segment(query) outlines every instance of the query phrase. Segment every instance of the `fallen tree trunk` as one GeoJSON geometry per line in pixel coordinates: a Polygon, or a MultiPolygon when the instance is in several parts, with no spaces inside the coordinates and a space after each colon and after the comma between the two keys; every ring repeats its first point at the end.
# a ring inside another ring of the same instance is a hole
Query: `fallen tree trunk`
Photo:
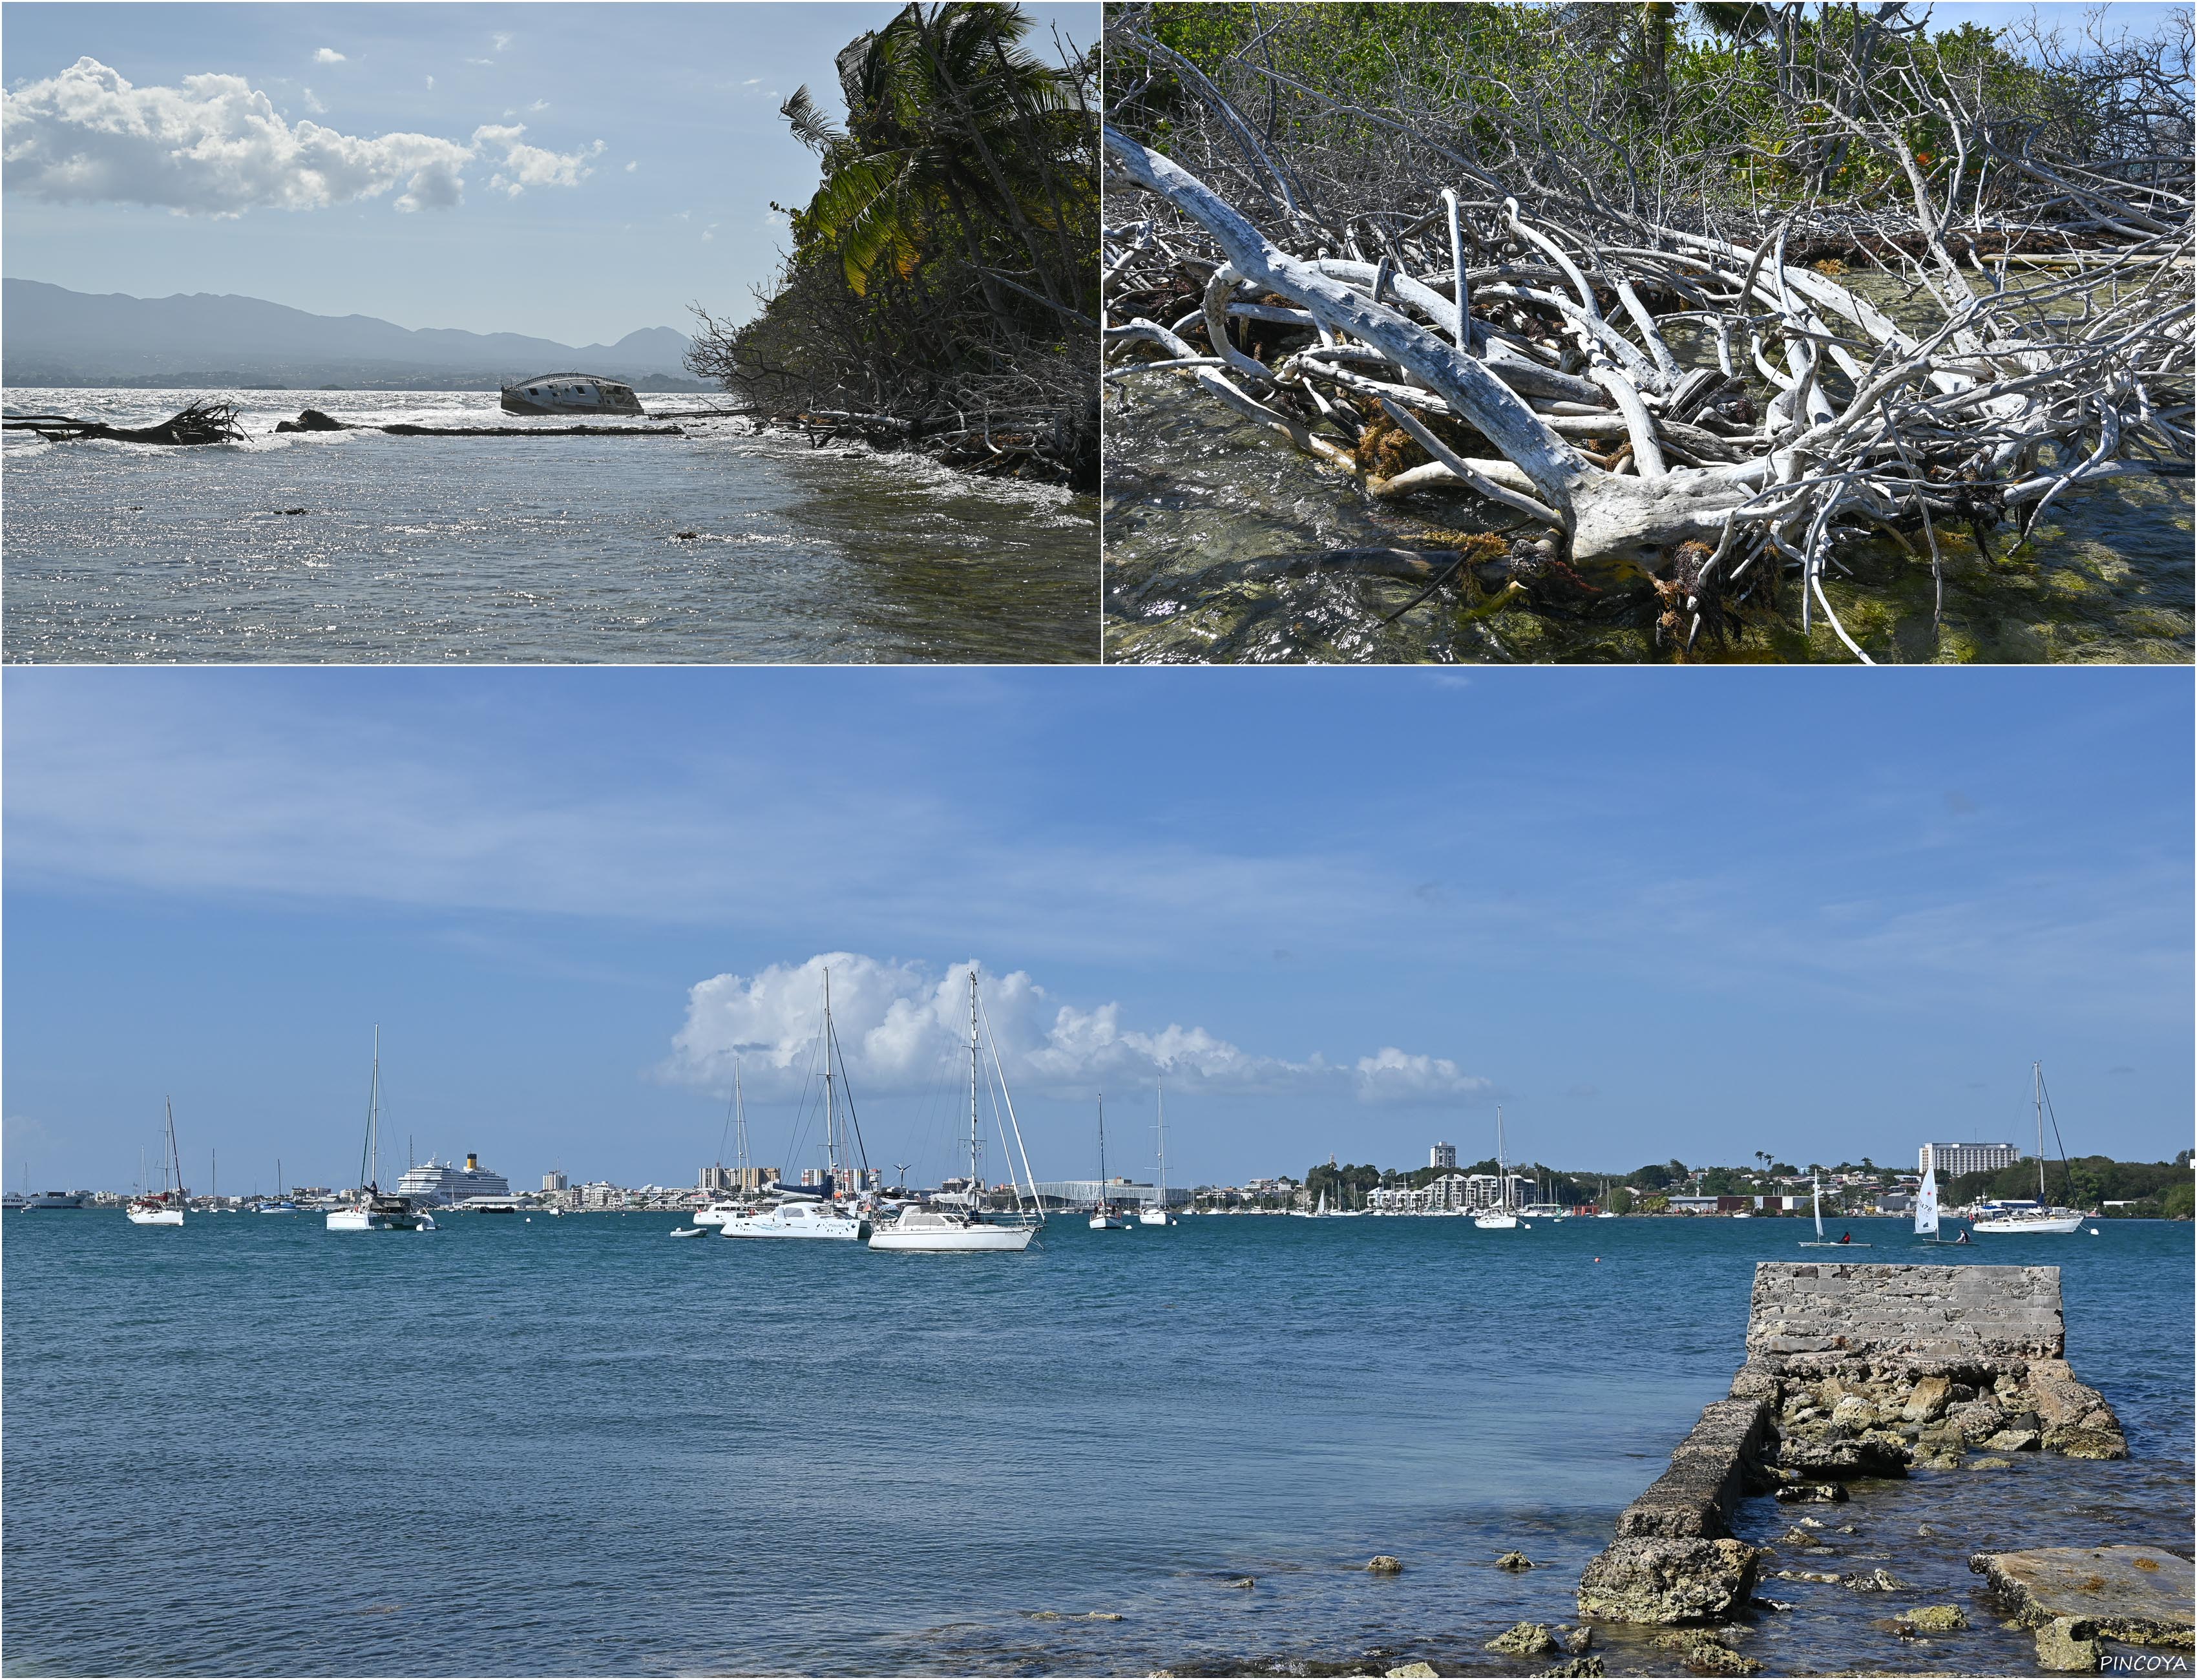
{"type": "Polygon", "coordinates": [[[50,442],[101,440],[173,446],[188,446],[244,441],[246,435],[238,424],[235,407],[226,403],[203,401],[192,403],[165,421],[149,427],[122,427],[65,416],[43,414],[13,417],[0,424],[4,429],[32,431],[50,442]]]}
{"type": "Polygon", "coordinates": [[[1884,533],[1940,571],[1939,528],[1965,524],[1978,535],[2011,516],[2027,524],[2067,486],[2118,472],[2188,469],[2193,442],[2188,229],[2119,252],[2112,267],[2015,287],[1985,269],[1980,291],[1953,262],[1911,275],[1943,319],[1933,331],[1910,334],[1848,287],[1788,260],[1785,230],[1754,248],[1626,217],[1609,226],[1526,218],[1515,199],[1477,201],[1472,247],[1498,260],[1465,269],[1458,197],[1446,191],[1447,246],[1395,242],[1377,265],[1327,256],[1322,229],[1293,223],[1290,240],[1316,247],[1309,256],[1282,248],[1192,174],[1110,125],[1104,142],[1121,171],[1190,225],[1109,229],[1106,350],[1126,376],[1147,344],[1168,366],[1152,376],[1192,381],[1321,460],[1354,472],[1377,498],[1458,486],[1553,526],[1574,565],[1642,570],[1655,577],[1688,646],[1725,600],[1788,569],[1800,573],[1802,625],[1820,608],[1849,650],[1867,658],[1833,614],[1823,584],[1841,542],[1884,533]],[[1171,324],[1115,313],[1122,298],[1180,299],[1194,290],[1200,305],[1171,324]],[[1683,368],[1667,333],[1679,324],[1715,342],[1716,368],[1683,368]],[[1201,277],[1179,246],[1209,238],[1221,259],[1201,277]],[[1586,438],[1623,439],[1613,455],[1589,455],[1586,438]],[[1202,356],[1183,333],[1203,332],[1212,354],[1202,356]]]}

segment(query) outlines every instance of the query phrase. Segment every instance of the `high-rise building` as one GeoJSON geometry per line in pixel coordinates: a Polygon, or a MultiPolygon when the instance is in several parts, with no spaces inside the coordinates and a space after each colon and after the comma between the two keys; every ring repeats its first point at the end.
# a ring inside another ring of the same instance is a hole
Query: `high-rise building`
{"type": "Polygon", "coordinates": [[[1457,1151],[1454,1144],[1438,1141],[1430,1148],[1429,1167],[1444,1171],[1453,1171],[1457,1166],[1457,1151]]]}
{"type": "Polygon", "coordinates": [[[1919,1152],[1918,1173],[1933,1169],[1941,1183],[1973,1173],[2002,1170],[2014,1164],[2021,1159],[2020,1149],[2011,1144],[1966,1144],[1936,1142],[1923,1144],[1919,1152]]]}
{"type": "Polygon", "coordinates": [[[562,1192],[569,1188],[567,1176],[560,1172],[552,1172],[542,1175],[541,1189],[544,1192],[562,1192]]]}

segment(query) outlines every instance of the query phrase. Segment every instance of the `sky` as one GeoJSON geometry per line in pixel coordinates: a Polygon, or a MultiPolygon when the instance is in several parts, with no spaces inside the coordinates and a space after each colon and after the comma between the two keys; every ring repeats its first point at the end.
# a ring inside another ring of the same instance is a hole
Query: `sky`
{"type": "MultiPolygon", "coordinates": [[[[0,61],[6,65],[6,168],[0,211],[7,275],[98,293],[238,293],[329,315],[365,314],[408,327],[526,333],[577,345],[612,342],[642,327],[693,327],[689,304],[743,320],[783,258],[785,222],[770,206],[804,206],[818,182],[817,159],[789,136],[778,107],[803,83],[837,120],[844,116],[832,61],[846,43],[896,14],[896,5],[805,0],[804,4],[9,4],[0,14],[0,61]]],[[[1052,56],[1054,30],[1085,48],[1098,33],[1096,2],[1029,5],[1031,47],[1052,56]]]]}
{"type": "Polygon", "coordinates": [[[1911,1162],[1923,1140],[2032,1140],[2028,1069],[2040,1057],[2070,1150],[2162,1160],[2192,1141],[2192,739],[2187,670],[1319,672],[12,669],[4,675],[6,1186],[128,1189],[171,1096],[188,1179],[228,1191],[356,1181],[374,1027],[380,1028],[388,1161],[474,1150],[524,1188],[550,1169],[624,1183],[691,1184],[720,1150],[735,1051],[757,1161],[797,1168],[796,1115],[826,965],[869,1158],[927,1185],[954,1171],[965,965],[975,962],[1039,1178],[1092,1175],[1103,1090],[1114,1172],[1150,1173],[1155,1084],[1163,1079],[1174,1182],[1237,1182],[1339,1158],[1410,1167],[1438,1140],[1490,1156],[1499,1103],[1514,1156],[1617,1173],[1652,1160],[1911,1162]]]}

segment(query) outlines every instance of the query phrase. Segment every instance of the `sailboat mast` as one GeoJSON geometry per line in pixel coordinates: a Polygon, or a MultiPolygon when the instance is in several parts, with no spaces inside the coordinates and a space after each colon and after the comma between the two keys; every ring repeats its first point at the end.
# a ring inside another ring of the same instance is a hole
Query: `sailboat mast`
{"type": "Polygon", "coordinates": [[[977,973],[973,965],[970,975],[971,1024],[970,1051],[971,1069],[970,1102],[971,1120],[970,1193],[971,1217],[979,1212],[981,1185],[980,1159],[981,1150],[977,1090],[979,1067],[979,1039],[977,982],[977,973]]]}
{"type": "Polygon", "coordinates": [[[741,1080],[740,1058],[735,1054],[735,1134],[736,1163],[745,1180],[749,1166],[747,1133],[745,1129],[741,1080]]]}
{"type": "Polygon", "coordinates": [[[362,1178],[369,1193],[378,1194],[378,1161],[379,1027],[377,1022],[374,1034],[374,1057],[370,1078],[369,1112],[365,1149],[362,1155],[362,1178]]]}
{"type": "Polygon", "coordinates": [[[2041,1060],[2032,1063],[2033,1083],[2033,1098],[2036,1113],[2038,1145],[2037,1153],[2039,1190],[2038,1202],[2041,1208],[2047,1205],[2044,1162],[2043,1146],[2043,1127],[2041,1060]]]}
{"type": "Polygon", "coordinates": [[[1104,1149],[1103,1091],[1098,1096],[1098,1131],[1099,1173],[1097,1199],[1098,1213],[1103,1216],[1108,1212],[1107,1182],[1104,1149]]]}
{"type": "Polygon", "coordinates": [[[1167,1207],[1167,1183],[1165,1168],[1163,1085],[1156,1086],[1157,1106],[1157,1120],[1156,1123],[1158,1168],[1158,1205],[1163,1212],[1167,1207]]]}
{"type": "Polygon", "coordinates": [[[1502,1108],[1498,1104],[1498,1188],[1502,1206],[1507,1209],[1511,1204],[1511,1195],[1510,1188],[1502,1108]]]}
{"type": "Polygon", "coordinates": [[[832,1032],[829,990],[829,970],[824,970],[824,1069],[827,1105],[826,1144],[827,1158],[827,1173],[832,1179],[835,1196],[838,1190],[838,1169],[836,1123],[836,1093],[832,1061],[832,1032]]]}

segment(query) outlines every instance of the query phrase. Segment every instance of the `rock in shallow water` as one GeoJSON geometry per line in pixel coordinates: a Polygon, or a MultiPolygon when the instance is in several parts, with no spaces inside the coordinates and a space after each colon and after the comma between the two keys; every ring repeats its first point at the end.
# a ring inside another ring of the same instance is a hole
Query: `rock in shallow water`
{"type": "Polygon", "coordinates": [[[1545,1625],[1521,1622],[1486,1645],[1485,1649],[1500,1654],[1525,1657],[1532,1657],[1556,1653],[1559,1648],[1549,1627],[1545,1625]]]}
{"type": "Polygon", "coordinates": [[[1501,1555],[1495,1561],[1495,1567],[1507,1571],[1520,1572],[1529,1570],[1534,1567],[1532,1561],[1521,1552],[1514,1550],[1501,1555]]]}
{"type": "Polygon", "coordinates": [[[1377,1555],[1369,1561],[1365,1567],[1369,1573],[1389,1574],[1400,1573],[1404,1567],[1400,1560],[1392,1555],[1377,1555]]]}
{"type": "Polygon", "coordinates": [[[2086,1619],[2069,1617],[2055,1619],[2036,1631],[2036,1645],[2038,1666],[2053,1672],[2096,1672],[2101,1666],[2101,1648],[2096,1640],[2095,1624],[2086,1619]]]}
{"type": "Polygon", "coordinates": [[[1954,1605],[1937,1605],[1915,1608],[1901,1613],[1897,1619],[1919,1632],[1950,1632],[1967,1630],[1971,1625],[1964,1613],[1954,1605]]]}
{"type": "Polygon", "coordinates": [[[1742,1608],[1752,1593],[1759,1555],[1754,1548],[1736,1539],[1620,1538],[1592,1561],[1581,1576],[1576,1600],[1581,1616],[1636,1624],[1666,1625],[1721,1619],[1742,1608]]]}

